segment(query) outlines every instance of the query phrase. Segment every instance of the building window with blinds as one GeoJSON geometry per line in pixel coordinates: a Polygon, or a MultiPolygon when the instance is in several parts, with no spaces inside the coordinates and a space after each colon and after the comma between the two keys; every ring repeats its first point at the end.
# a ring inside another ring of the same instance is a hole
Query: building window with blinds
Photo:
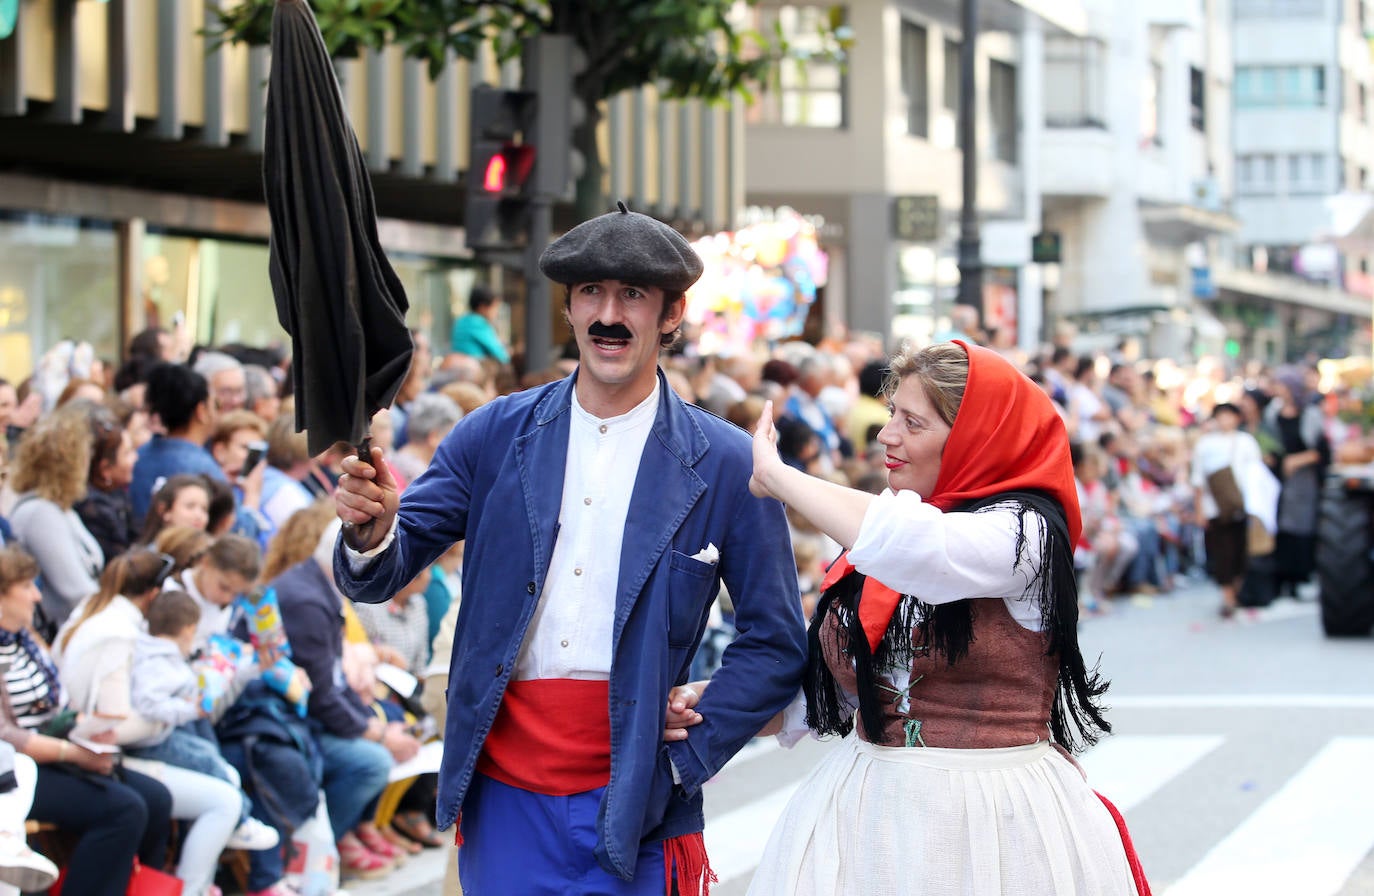
{"type": "Polygon", "coordinates": [[[926,27],[903,19],[901,26],[900,50],[901,80],[905,101],[908,135],[925,139],[929,138],[929,100],[928,33],[926,27]]]}
{"type": "Polygon", "coordinates": [[[989,100],[990,142],[992,153],[996,159],[1011,164],[1016,164],[1018,160],[1018,124],[1016,68],[1011,64],[991,59],[989,70],[989,100]]]}

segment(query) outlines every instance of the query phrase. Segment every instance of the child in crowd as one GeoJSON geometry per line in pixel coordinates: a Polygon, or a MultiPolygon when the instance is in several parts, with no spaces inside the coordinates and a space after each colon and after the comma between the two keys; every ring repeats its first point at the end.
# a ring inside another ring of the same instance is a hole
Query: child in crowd
{"type": "MultiPolygon", "coordinates": [[[[203,702],[198,675],[189,663],[202,613],[196,601],[183,591],[169,589],[156,596],[147,610],[147,632],[141,635],[135,649],[131,694],[133,707],[146,718],[166,724],[166,732],[129,747],[132,754],[209,775],[241,788],[240,775],[219,753],[203,702]]],[[[274,829],[249,816],[250,805],[246,795],[239,825],[227,844],[230,849],[261,850],[276,847],[280,838],[274,829]]]]}

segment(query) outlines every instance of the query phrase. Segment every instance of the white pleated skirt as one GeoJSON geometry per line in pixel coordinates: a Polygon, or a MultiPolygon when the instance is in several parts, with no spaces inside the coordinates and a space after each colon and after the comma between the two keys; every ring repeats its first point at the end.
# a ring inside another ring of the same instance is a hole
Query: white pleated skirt
{"type": "Polygon", "coordinates": [[[803,781],[772,834],[748,891],[751,896],[1133,896],[1137,894],[1114,820],[1074,765],[1044,742],[1025,747],[977,750],[875,747],[851,734],[803,781]]]}

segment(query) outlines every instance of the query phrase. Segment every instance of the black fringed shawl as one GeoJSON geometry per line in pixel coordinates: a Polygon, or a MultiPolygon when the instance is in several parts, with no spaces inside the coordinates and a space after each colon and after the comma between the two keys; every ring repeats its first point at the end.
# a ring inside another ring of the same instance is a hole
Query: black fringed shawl
{"type": "MultiPolygon", "coordinates": [[[[858,683],[859,713],[866,731],[876,733],[883,729],[882,703],[891,699],[878,687],[883,670],[908,666],[917,654],[928,650],[943,654],[952,665],[965,656],[973,637],[972,599],[933,605],[907,597],[900,601],[876,651],[871,649],[857,612],[865,576],[854,571],[822,593],[809,629],[809,660],[803,686],[807,702],[807,725],[818,733],[847,735],[853,728],[851,708],[826,662],[821,642],[827,615],[836,613],[840,626],[843,652],[853,661],[858,683]]],[[[1072,752],[1095,744],[1101,734],[1112,730],[1097,702],[1109,685],[1101,680],[1096,667],[1087,670],[1077,640],[1078,604],[1071,543],[1064,511],[1058,502],[1038,490],[1001,493],[974,501],[952,512],[974,512],[1012,504],[1018,511],[1014,567],[1022,562],[1027,544],[1025,516],[1030,511],[1040,516],[1040,568],[1027,587],[1026,596],[1041,602],[1041,630],[1046,636],[1046,655],[1059,657],[1057,683],[1050,723],[1053,740],[1072,752]]]]}

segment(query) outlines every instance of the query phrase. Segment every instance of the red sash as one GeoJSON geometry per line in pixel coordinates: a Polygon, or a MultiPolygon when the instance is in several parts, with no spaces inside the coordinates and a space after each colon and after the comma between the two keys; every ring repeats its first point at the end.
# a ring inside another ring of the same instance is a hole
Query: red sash
{"type": "MultiPolygon", "coordinates": [[[[609,783],[610,763],[609,681],[601,680],[541,679],[510,682],[476,765],[478,772],[508,785],[547,796],[566,796],[593,790],[609,783]]],[[[666,891],[671,892],[674,878],[682,896],[708,896],[710,884],[717,881],[707,857],[701,832],[664,840],[666,891]]],[[[455,833],[455,845],[462,846],[461,822],[455,833]]]]}
{"type": "Polygon", "coordinates": [[[592,790],[607,785],[610,771],[610,736],[608,680],[539,679],[510,682],[477,764],[477,771],[502,783],[528,791],[554,796],[565,796],[592,790]]]}

